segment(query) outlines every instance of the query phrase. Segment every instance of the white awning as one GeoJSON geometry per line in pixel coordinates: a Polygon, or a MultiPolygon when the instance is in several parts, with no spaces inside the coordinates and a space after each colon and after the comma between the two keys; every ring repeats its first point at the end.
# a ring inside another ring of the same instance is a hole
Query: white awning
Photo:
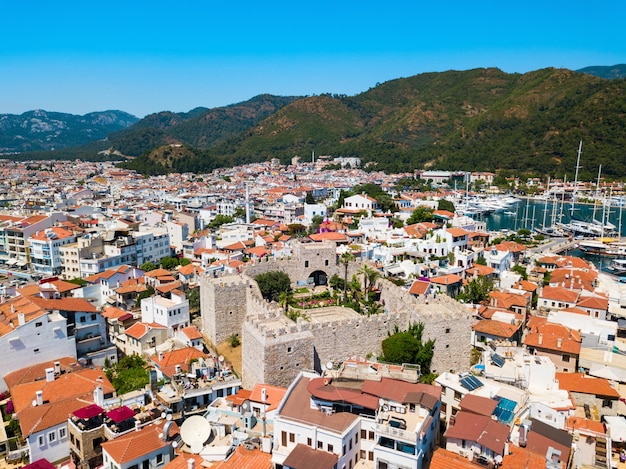
{"type": "Polygon", "coordinates": [[[8,259],[7,264],[9,265],[13,265],[17,263],[18,262],[17,259],[13,258],[9,258],[11,259],[8,259]]]}
{"type": "Polygon", "coordinates": [[[604,416],[606,423],[607,428],[607,432],[613,441],[618,442],[622,442],[626,441],[626,419],[622,416],[604,416]]]}
{"type": "Polygon", "coordinates": [[[21,261],[21,260],[16,262],[16,265],[21,267],[26,266],[27,263],[25,261],[21,261]]]}

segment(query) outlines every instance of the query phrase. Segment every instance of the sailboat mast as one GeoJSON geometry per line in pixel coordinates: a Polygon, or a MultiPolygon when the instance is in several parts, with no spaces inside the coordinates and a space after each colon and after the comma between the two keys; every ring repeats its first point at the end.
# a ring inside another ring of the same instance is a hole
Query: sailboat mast
{"type": "MultiPolygon", "coordinates": [[[[597,180],[596,189],[594,200],[594,206],[592,218],[592,222],[596,220],[596,214],[597,206],[599,195],[599,186],[600,182],[602,165],[600,163],[599,167],[597,180]]],[[[603,221],[604,219],[604,212],[603,214],[603,221]]]]}
{"type": "Polygon", "coordinates": [[[546,224],[547,208],[548,196],[549,192],[550,180],[550,176],[548,176],[547,187],[546,196],[544,206],[543,220],[542,225],[542,229],[546,229],[545,222],[546,224]]]}
{"type": "Polygon", "coordinates": [[[573,217],[573,213],[575,209],[577,191],[578,177],[579,170],[580,166],[580,158],[582,150],[582,139],[579,144],[579,147],[577,155],[577,161],[576,165],[575,170],[574,189],[573,189],[571,205],[570,212],[570,216],[573,217]]]}

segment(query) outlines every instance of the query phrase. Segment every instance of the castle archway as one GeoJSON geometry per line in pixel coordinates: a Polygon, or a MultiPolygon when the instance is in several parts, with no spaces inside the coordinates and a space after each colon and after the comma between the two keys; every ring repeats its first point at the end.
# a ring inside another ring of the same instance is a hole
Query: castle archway
{"type": "Polygon", "coordinates": [[[328,280],[328,276],[327,275],[324,271],[320,270],[315,271],[309,275],[309,283],[311,283],[311,279],[312,279],[312,283],[316,286],[325,285],[327,285],[328,280]]]}

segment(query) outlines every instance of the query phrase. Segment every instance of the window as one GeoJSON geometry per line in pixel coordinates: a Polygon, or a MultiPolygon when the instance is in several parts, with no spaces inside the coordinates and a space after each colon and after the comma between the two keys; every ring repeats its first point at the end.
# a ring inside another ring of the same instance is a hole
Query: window
{"type": "Polygon", "coordinates": [[[450,333],[450,328],[446,328],[445,331],[446,334],[450,333]]]}
{"type": "Polygon", "coordinates": [[[35,325],[35,327],[40,327],[42,326],[42,322],[36,322],[35,325]]]}
{"type": "Polygon", "coordinates": [[[309,266],[309,262],[307,259],[305,262],[305,268],[308,268],[309,266]]]}
{"type": "Polygon", "coordinates": [[[150,464],[149,460],[144,460],[142,463],[142,469],[150,469],[150,464]]]}
{"type": "Polygon", "coordinates": [[[295,441],[295,434],[293,433],[289,433],[289,441],[292,443],[296,442],[295,441]]]}
{"type": "Polygon", "coordinates": [[[48,434],[48,442],[51,443],[55,441],[56,441],[56,432],[51,432],[49,433],[48,434]]]}
{"type": "Polygon", "coordinates": [[[39,435],[38,438],[38,445],[39,447],[43,447],[45,443],[45,439],[43,435],[39,435]]]}
{"type": "Polygon", "coordinates": [[[333,452],[334,448],[334,447],[332,444],[328,444],[327,447],[327,451],[329,452],[333,452]]]}
{"type": "Polygon", "coordinates": [[[562,361],[565,362],[569,362],[570,360],[570,356],[565,354],[563,354],[562,357],[562,361]]]}
{"type": "Polygon", "coordinates": [[[285,431],[282,431],[281,436],[281,445],[283,446],[287,446],[287,435],[285,431]]]}
{"type": "Polygon", "coordinates": [[[361,439],[367,439],[367,431],[365,429],[361,429],[361,439]]]}
{"type": "Polygon", "coordinates": [[[342,451],[341,455],[344,456],[346,453],[346,446],[344,443],[342,447],[342,451]]]}
{"type": "Polygon", "coordinates": [[[609,399],[604,399],[602,403],[602,407],[604,408],[605,407],[612,408],[613,406],[613,400],[609,399]]]}
{"type": "Polygon", "coordinates": [[[158,454],[156,457],[156,463],[158,464],[162,464],[163,462],[163,454],[158,454]]]}
{"type": "Polygon", "coordinates": [[[86,318],[85,316],[81,316],[79,320],[79,322],[84,323],[86,322],[86,318]]]}
{"type": "Polygon", "coordinates": [[[317,448],[320,449],[324,448],[323,447],[323,442],[318,440],[317,444],[317,448]]]}
{"type": "Polygon", "coordinates": [[[312,440],[309,436],[309,438],[307,438],[307,445],[310,447],[312,447],[312,440]]]}
{"type": "Polygon", "coordinates": [[[62,439],[66,437],[67,436],[67,432],[66,428],[63,427],[59,429],[59,439],[62,439]]]}

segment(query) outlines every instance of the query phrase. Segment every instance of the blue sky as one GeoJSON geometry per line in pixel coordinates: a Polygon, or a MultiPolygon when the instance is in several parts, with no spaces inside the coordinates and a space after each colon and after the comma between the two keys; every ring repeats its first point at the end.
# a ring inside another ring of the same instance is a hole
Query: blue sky
{"type": "Polygon", "coordinates": [[[576,69],[591,65],[612,65],[626,62],[626,43],[623,32],[626,4],[623,0],[606,0],[602,2],[548,0],[519,2],[491,1],[473,2],[367,1],[267,2],[192,0],[167,1],[119,0],[97,2],[65,0],[56,2],[0,0],[0,113],[20,113],[34,108],[81,114],[97,110],[120,109],[141,117],[161,110],[186,111],[198,106],[215,107],[243,101],[262,93],[282,95],[310,95],[328,92],[355,95],[387,80],[426,72],[491,67],[521,73],[550,66],[576,69]]]}

